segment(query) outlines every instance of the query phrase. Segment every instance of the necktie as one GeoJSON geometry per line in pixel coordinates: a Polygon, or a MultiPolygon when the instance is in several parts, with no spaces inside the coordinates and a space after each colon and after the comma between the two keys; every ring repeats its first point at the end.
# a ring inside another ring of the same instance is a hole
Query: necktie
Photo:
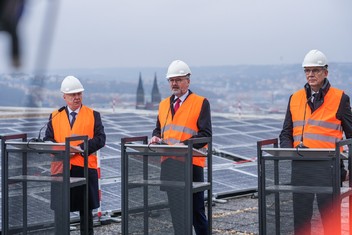
{"type": "Polygon", "coordinates": [[[317,105],[316,100],[316,99],[318,95],[318,93],[314,93],[312,96],[312,100],[311,101],[313,105],[314,110],[315,110],[317,105]]]}
{"type": "Polygon", "coordinates": [[[70,114],[72,117],[70,124],[72,129],[72,127],[76,119],[77,112],[76,114],[76,112],[72,112],[70,114]]]}
{"type": "Polygon", "coordinates": [[[313,103],[316,98],[318,94],[319,93],[314,93],[312,96],[312,101],[313,103]]]}
{"type": "Polygon", "coordinates": [[[180,106],[181,99],[180,101],[179,97],[176,101],[174,108],[175,114],[180,106]]]}

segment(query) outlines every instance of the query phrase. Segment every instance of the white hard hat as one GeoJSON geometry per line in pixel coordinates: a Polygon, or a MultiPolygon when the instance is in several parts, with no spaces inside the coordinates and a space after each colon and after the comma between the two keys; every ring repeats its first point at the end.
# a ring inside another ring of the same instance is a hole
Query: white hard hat
{"type": "Polygon", "coordinates": [[[188,65],[184,62],[180,60],[175,60],[169,65],[168,70],[166,76],[166,78],[168,78],[182,76],[190,75],[191,73],[191,71],[188,65]]]}
{"type": "Polygon", "coordinates": [[[317,50],[312,50],[308,52],[304,58],[302,65],[302,67],[320,67],[327,66],[327,59],[326,57],[321,51],[317,50]]]}
{"type": "Polygon", "coordinates": [[[81,83],[76,77],[72,76],[69,76],[65,77],[61,84],[61,92],[62,92],[66,94],[76,93],[84,91],[84,89],[81,83]]]}

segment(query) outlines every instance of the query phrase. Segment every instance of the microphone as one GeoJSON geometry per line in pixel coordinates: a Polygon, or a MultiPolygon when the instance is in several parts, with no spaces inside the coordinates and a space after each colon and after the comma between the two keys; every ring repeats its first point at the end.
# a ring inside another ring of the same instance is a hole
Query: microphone
{"type": "Polygon", "coordinates": [[[168,111],[164,124],[162,130],[161,135],[161,139],[159,143],[157,144],[168,144],[163,141],[164,137],[165,126],[170,112],[171,110],[171,108],[176,101],[178,99],[173,99],[175,100],[171,101],[168,111]]]}
{"type": "Polygon", "coordinates": [[[307,99],[307,100],[305,104],[304,112],[303,123],[301,136],[300,143],[297,147],[298,148],[308,148],[307,146],[303,145],[303,137],[305,125],[306,113],[307,105],[310,100],[311,102],[313,97],[314,99],[314,96],[312,95],[308,98],[307,99]]]}
{"type": "Polygon", "coordinates": [[[62,106],[55,115],[50,118],[48,122],[44,123],[46,124],[42,126],[39,131],[38,137],[37,139],[35,138],[32,139],[33,142],[44,142],[41,138],[41,133],[44,127],[48,125],[48,123],[54,119],[58,114],[64,110],[65,110],[66,107],[64,106],[62,106]]]}

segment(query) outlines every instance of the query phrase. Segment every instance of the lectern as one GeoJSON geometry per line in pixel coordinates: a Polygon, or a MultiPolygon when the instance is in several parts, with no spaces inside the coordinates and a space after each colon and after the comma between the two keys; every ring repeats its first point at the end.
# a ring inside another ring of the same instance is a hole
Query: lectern
{"type": "Polygon", "coordinates": [[[192,235],[192,222],[193,194],[202,191],[206,191],[207,201],[207,216],[209,224],[209,230],[211,234],[212,216],[212,171],[211,138],[200,138],[190,139],[187,146],[163,145],[148,145],[147,135],[142,137],[121,138],[122,176],[122,233],[126,235],[129,234],[173,234],[173,222],[184,226],[185,235],[192,235]],[[206,158],[207,166],[204,182],[193,182],[192,177],[193,173],[192,156],[201,157],[206,158]],[[168,194],[172,190],[179,193],[180,208],[170,208],[168,194]],[[175,168],[168,169],[166,173],[162,162],[170,158],[174,159],[175,168]],[[208,150],[204,151],[198,150],[193,148],[194,144],[203,143],[208,144],[208,150]],[[172,218],[171,210],[179,209],[178,213],[182,216],[172,218]]]}
{"type": "MultiPolygon", "coordinates": [[[[326,209],[331,210],[330,219],[334,229],[334,234],[341,234],[341,200],[348,195],[349,198],[349,223],[342,230],[342,234],[349,230],[351,235],[352,196],[352,177],[350,173],[349,178],[349,185],[341,188],[340,169],[340,160],[348,158],[348,168],[351,173],[351,153],[352,139],[342,140],[336,143],[336,147],[331,149],[289,148],[278,148],[278,139],[270,139],[257,142],[258,166],[258,185],[259,207],[259,233],[263,235],[266,234],[289,234],[293,233],[294,227],[294,212],[293,201],[294,197],[298,198],[309,195],[332,195],[331,207],[326,209]],[[346,153],[341,152],[343,145],[349,151],[346,153]],[[302,174],[297,173],[297,168],[302,174]]],[[[323,234],[324,230],[321,221],[318,207],[315,203],[313,206],[313,214],[311,222],[311,226],[313,234],[323,234]]]]}
{"type": "MultiPolygon", "coordinates": [[[[88,211],[88,168],[87,151],[88,136],[83,136],[67,137],[65,143],[39,142],[33,142],[27,139],[27,134],[19,134],[13,135],[1,136],[1,152],[2,180],[1,184],[2,190],[2,234],[19,234],[35,233],[35,231],[48,231],[52,234],[55,227],[55,234],[70,234],[70,188],[84,185],[85,191],[85,197],[83,198],[85,205],[85,210],[88,211]],[[70,157],[72,153],[81,153],[85,160],[84,178],[70,177],[70,157]],[[71,141],[83,141],[85,146],[83,151],[77,147],[71,146],[71,141]],[[62,216],[58,221],[53,219],[53,208],[59,208],[62,216]],[[56,166],[60,166],[61,172],[56,172],[53,176],[52,167],[52,163],[56,163],[56,166]]],[[[88,217],[84,217],[87,226],[88,217]]],[[[86,226],[86,230],[88,233],[88,227],[86,226]]]]}

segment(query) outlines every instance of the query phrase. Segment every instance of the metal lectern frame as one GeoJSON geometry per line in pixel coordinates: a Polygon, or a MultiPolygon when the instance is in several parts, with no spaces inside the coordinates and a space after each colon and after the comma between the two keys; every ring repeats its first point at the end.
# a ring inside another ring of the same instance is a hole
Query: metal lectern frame
{"type": "MultiPolygon", "coordinates": [[[[331,193],[335,202],[341,203],[341,200],[345,197],[349,197],[349,230],[352,235],[352,173],[349,174],[349,183],[348,187],[340,187],[341,183],[340,172],[340,159],[347,159],[341,155],[340,151],[341,147],[346,146],[348,147],[348,154],[347,158],[348,162],[348,168],[349,172],[352,172],[352,167],[351,163],[352,155],[352,139],[343,140],[336,142],[335,148],[329,149],[292,148],[278,148],[278,139],[268,139],[257,142],[258,183],[259,227],[259,234],[263,235],[267,232],[266,223],[266,195],[270,193],[274,193],[275,201],[275,228],[276,234],[280,234],[280,192],[313,193],[331,193]],[[293,161],[297,160],[304,161],[313,161],[317,160],[324,161],[332,161],[333,166],[332,179],[332,187],[308,186],[298,186],[284,185],[280,184],[279,173],[279,160],[288,160],[293,161]],[[266,175],[265,162],[268,161],[274,161],[274,186],[266,186],[266,175]],[[273,148],[264,147],[269,145],[273,145],[273,148]],[[268,153],[265,155],[262,153],[264,152],[268,153]]],[[[337,220],[336,223],[337,234],[341,234],[341,207],[336,205],[334,213],[337,220]]]]}
{"type": "MultiPolygon", "coordinates": [[[[149,185],[162,185],[162,182],[149,182],[147,177],[148,175],[148,157],[175,156],[185,157],[185,203],[188,210],[185,214],[185,218],[187,231],[186,235],[192,235],[193,215],[193,193],[204,191],[207,191],[207,212],[209,233],[211,234],[212,228],[212,137],[194,138],[188,140],[188,146],[166,145],[154,145],[148,146],[148,136],[140,136],[142,137],[121,138],[121,155],[122,195],[122,234],[128,235],[128,205],[129,201],[128,196],[128,189],[129,185],[128,176],[128,155],[143,155],[143,182],[137,183],[140,187],[146,187],[149,185]],[[207,181],[203,182],[193,182],[193,177],[192,156],[196,155],[207,158],[207,181]],[[198,144],[203,143],[208,145],[208,151],[205,153],[193,148],[194,144],[198,144]],[[136,142],[141,142],[144,144],[136,144],[136,142]]],[[[148,213],[149,215],[148,200],[148,190],[144,190],[144,204],[143,208],[144,220],[144,234],[149,234],[148,213]]]]}
{"type": "MultiPolygon", "coordinates": [[[[12,135],[0,136],[1,140],[1,152],[2,158],[1,162],[2,170],[1,174],[2,200],[2,234],[6,235],[12,233],[9,229],[9,219],[8,215],[9,205],[9,184],[21,182],[23,186],[22,189],[23,193],[23,226],[22,231],[17,231],[27,235],[28,230],[27,207],[27,182],[55,182],[62,181],[63,187],[63,194],[67,200],[62,201],[64,227],[63,230],[70,234],[70,188],[82,185],[85,185],[84,208],[87,213],[88,209],[88,136],[81,136],[67,137],[65,143],[32,142],[27,140],[27,134],[16,134],[12,135]],[[60,154],[63,156],[63,176],[59,178],[56,176],[35,176],[27,175],[27,153],[37,153],[60,154]],[[84,158],[84,177],[70,177],[70,159],[71,153],[81,153],[84,158]],[[9,170],[8,168],[10,153],[22,153],[22,175],[11,177],[9,177],[9,170]],[[83,141],[84,145],[83,151],[79,148],[70,145],[71,141],[83,141]]],[[[86,234],[88,234],[88,216],[86,212],[84,217],[86,234]]]]}

